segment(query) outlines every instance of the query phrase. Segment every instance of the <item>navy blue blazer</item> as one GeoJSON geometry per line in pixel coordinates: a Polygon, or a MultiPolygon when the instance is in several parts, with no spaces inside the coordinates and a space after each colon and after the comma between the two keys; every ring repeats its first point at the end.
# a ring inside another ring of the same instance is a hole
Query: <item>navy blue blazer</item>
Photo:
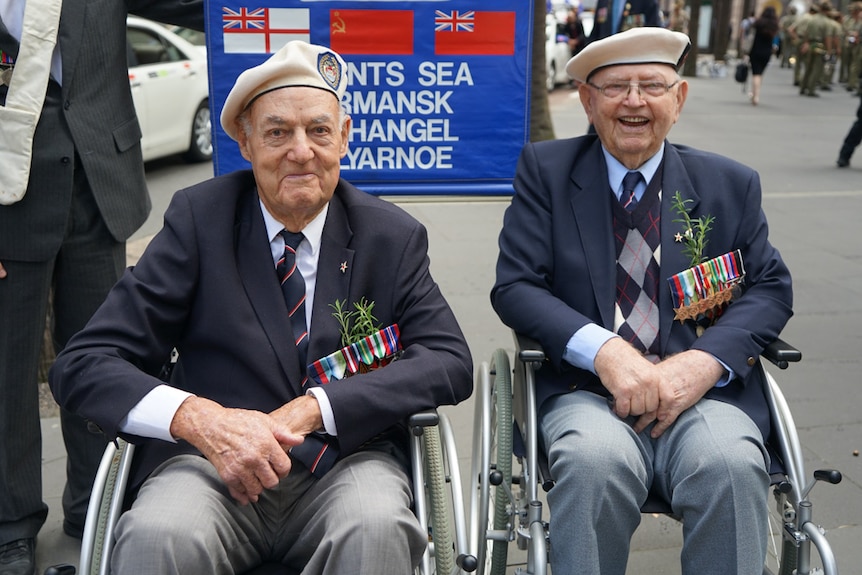
{"type": "MultiPolygon", "coordinates": [[[[612,201],[616,201],[607,182],[607,170],[598,137],[591,135],[578,138],[529,144],[522,150],[515,177],[515,194],[504,218],[492,303],[505,325],[540,342],[550,361],[537,374],[538,405],[551,396],[578,388],[609,394],[593,373],[570,366],[562,357],[567,342],[578,329],[591,322],[613,330],[616,276],[614,240],[612,230],[612,201]]],[[[660,282],[691,266],[673,235],[682,230],[670,205],[675,191],[690,200],[692,218],[712,214],[715,218],[704,256],[711,258],[740,248],[747,274],[742,297],[732,303],[716,323],[698,338],[692,323],[675,321],[670,289],[660,284],[660,347],[662,357],[692,348],[709,352],[729,366],[737,377],[725,387],[712,389],[707,395],[739,406],[757,423],[765,438],[769,438],[769,417],[759,370],[754,369],[764,346],[777,337],[792,314],[791,277],[777,250],[769,243],[767,223],[761,208],[760,176],[753,170],[728,158],[682,146],[666,144],[662,182],[660,282]]]]}
{"type": "MultiPolygon", "coordinates": [[[[616,31],[621,31],[629,27],[652,26],[660,26],[661,22],[659,14],[658,0],[627,0],[627,5],[622,14],[616,31]]],[[[598,0],[596,7],[593,28],[588,39],[589,43],[612,35],[612,2],[620,0],[598,0]]]]}
{"type": "MultiPolygon", "coordinates": [[[[126,272],[84,330],[74,337],[57,359],[49,380],[58,403],[97,424],[111,439],[119,435],[119,425],[136,403],[161,382],[156,376],[174,346],[181,357],[171,379],[172,384],[228,406],[270,412],[303,393],[300,384],[304,370],[299,361],[273,261],[252,173],[241,170],[177,192],[168,208],[163,228],[153,239],[137,265],[126,272]]],[[[454,316],[429,273],[426,228],[398,207],[365,193],[341,179],[332,198],[323,231],[308,351],[309,359],[328,355],[341,347],[338,325],[328,305],[339,299],[351,304],[364,297],[375,302],[374,314],[384,326],[399,323],[404,356],[382,369],[327,384],[326,390],[334,412],[341,456],[349,455],[373,437],[401,423],[414,412],[464,400],[472,391],[472,364],[468,347],[454,316]]],[[[175,454],[194,451],[190,445],[144,440],[136,453],[136,482],[142,481],[156,465],[175,454]]]]}

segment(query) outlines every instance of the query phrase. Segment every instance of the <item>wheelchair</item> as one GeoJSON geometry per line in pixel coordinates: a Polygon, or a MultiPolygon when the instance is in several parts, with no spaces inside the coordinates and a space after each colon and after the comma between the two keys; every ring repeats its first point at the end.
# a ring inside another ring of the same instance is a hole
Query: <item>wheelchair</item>
{"type": "MultiPolygon", "coordinates": [[[[476,560],[467,553],[467,533],[461,477],[452,427],[446,415],[431,409],[409,417],[410,451],[414,496],[414,509],[421,526],[428,534],[428,546],[416,571],[417,575],[446,575],[476,570],[476,560]]],[[[120,438],[107,446],[98,469],[91,494],[83,535],[78,571],[79,575],[105,575],[109,574],[115,527],[123,510],[124,498],[136,446],[120,438]]],[[[279,563],[265,563],[244,575],[283,575],[287,569],[279,563]]],[[[48,569],[44,575],[75,575],[76,571],[72,565],[57,565],[48,569]]]]}
{"type": "MultiPolygon", "coordinates": [[[[515,541],[521,551],[526,550],[526,565],[513,570],[516,575],[543,575],[547,573],[550,543],[548,525],[543,516],[543,504],[539,496],[539,486],[546,492],[554,485],[546,458],[539,450],[536,397],[534,386],[535,373],[546,359],[539,343],[514,333],[516,350],[512,367],[506,349],[496,349],[489,363],[484,361],[477,372],[470,494],[470,549],[477,562],[477,573],[499,575],[506,573],[509,542],[515,541]],[[513,459],[520,468],[513,473],[513,459]]],[[[765,391],[778,441],[771,445],[784,463],[785,472],[771,477],[775,508],[770,515],[770,543],[763,575],[838,575],[838,567],[824,529],[813,522],[810,493],[816,482],[839,483],[843,477],[837,470],[817,470],[808,479],[803,466],[803,455],[793,418],[782,392],[769,372],[762,366],[767,384],[765,391]],[[812,566],[812,544],[820,558],[822,568],[812,566]]],[[[786,369],[789,363],[801,361],[801,352],[778,339],[765,349],[762,355],[780,369],[786,369]]],[[[641,512],[671,514],[669,504],[650,496],[641,512]]]]}

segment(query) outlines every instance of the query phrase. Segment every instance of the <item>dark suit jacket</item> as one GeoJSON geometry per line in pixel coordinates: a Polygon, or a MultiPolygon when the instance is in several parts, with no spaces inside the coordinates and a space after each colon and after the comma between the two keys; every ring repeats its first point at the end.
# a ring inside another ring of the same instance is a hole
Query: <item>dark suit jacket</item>
{"type": "MultiPolygon", "coordinates": [[[[627,4],[631,7],[624,10],[616,31],[622,31],[630,27],[649,26],[659,26],[661,22],[659,14],[659,8],[657,0],[628,0],[627,4]]],[[[617,0],[598,0],[595,13],[593,28],[588,39],[589,43],[612,35],[612,2],[617,0]]]]}
{"type": "MultiPolygon", "coordinates": [[[[58,36],[62,62],[62,87],[51,81],[34,138],[31,172],[27,193],[21,201],[9,206],[0,206],[0,260],[46,261],[57,253],[65,234],[71,200],[75,155],[79,157],[102,216],[110,232],[117,241],[125,241],[145,220],[151,207],[145,181],[140,144],[141,134],[129,86],[126,53],[126,16],[129,11],[149,18],[202,29],[204,17],[202,0],[63,0],[58,36]]],[[[16,59],[19,46],[0,19],[0,48],[16,59]]],[[[5,105],[7,86],[0,88],[0,105],[5,105]]]]}
{"type": "MultiPolygon", "coordinates": [[[[171,383],[227,406],[270,412],[299,395],[302,371],[275,270],[252,173],[243,170],[177,192],[166,213],[164,229],[154,237],[137,266],[128,270],[85,329],[70,341],[51,372],[51,388],[60,404],[94,422],[111,438],[118,436],[120,424],[131,408],[160,382],[156,376],[173,346],[178,349],[180,358],[171,383]]],[[[404,351],[402,358],[383,368],[325,386],[335,415],[341,456],[354,452],[370,439],[401,422],[414,412],[464,400],[472,390],[472,366],[469,351],[457,322],[429,272],[426,229],[398,207],[362,192],[341,180],[330,203],[322,238],[308,352],[309,361],[341,348],[338,325],[328,304],[346,299],[349,306],[363,297],[375,302],[374,314],[384,326],[398,322],[404,351]]],[[[177,453],[193,451],[188,445],[148,440],[136,452],[140,481],[158,463],[177,453]]]]}
{"type": "MultiPolygon", "coordinates": [[[[593,373],[570,366],[562,358],[567,342],[577,330],[591,322],[612,330],[616,281],[614,240],[612,230],[612,201],[616,201],[609,188],[604,158],[596,135],[527,145],[520,156],[515,179],[515,196],[505,216],[492,303],[506,325],[541,342],[550,361],[537,375],[538,405],[548,397],[578,388],[608,394],[593,373]]],[[[758,173],[727,158],[685,147],[666,144],[662,182],[660,282],[691,266],[673,235],[682,231],[670,201],[676,191],[689,200],[693,219],[709,213],[715,217],[704,256],[711,258],[740,248],[747,274],[743,296],[732,303],[716,323],[698,338],[691,321],[675,322],[669,287],[659,284],[661,357],[692,348],[708,351],[729,366],[738,377],[725,387],[712,389],[707,395],[738,405],[757,423],[766,438],[769,433],[769,421],[759,370],[753,369],[764,346],[777,337],[791,315],[792,295],[789,271],[768,239],[767,223],[761,209],[761,191],[758,173]]]]}

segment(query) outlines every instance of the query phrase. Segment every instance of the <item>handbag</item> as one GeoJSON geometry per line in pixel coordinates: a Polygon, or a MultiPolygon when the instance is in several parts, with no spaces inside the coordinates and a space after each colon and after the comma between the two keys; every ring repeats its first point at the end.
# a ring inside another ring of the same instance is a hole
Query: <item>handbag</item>
{"type": "Polygon", "coordinates": [[[748,75],[749,67],[746,62],[741,62],[737,64],[735,72],[735,81],[741,83],[745,83],[747,79],[748,75]]]}

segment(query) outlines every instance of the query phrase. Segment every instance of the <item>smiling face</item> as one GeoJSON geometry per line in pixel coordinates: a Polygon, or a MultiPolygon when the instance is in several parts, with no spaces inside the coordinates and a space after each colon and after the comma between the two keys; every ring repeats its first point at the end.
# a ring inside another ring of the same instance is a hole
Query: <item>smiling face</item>
{"type": "Polygon", "coordinates": [[[251,163],[261,201],[270,213],[290,231],[299,232],[320,212],[333,195],[340,175],[340,159],[347,153],[350,122],[349,117],[342,123],[339,103],[331,93],[320,89],[307,87],[288,87],[267,92],[256,99],[245,112],[247,121],[245,128],[238,131],[238,142],[243,157],[251,163]]]}
{"type": "Polygon", "coordinates": [[[580,99],[590,121],[608,151],[627,168],[636,169],[657,153],[671,128],[677,120],[685,102],[688,86],[684,80],[680,80],[671,66],[657,64],[614,65],[598,71],[585,83],[579,84],[580,99]],[[611,83],[627,84],[631,82],[658,82],[668,85],[679,82],[665,94],[658,96],[641,95],[636,87],[632,87],[619,98],[607,98],[596,86],[601,87],[611,83]]]}

